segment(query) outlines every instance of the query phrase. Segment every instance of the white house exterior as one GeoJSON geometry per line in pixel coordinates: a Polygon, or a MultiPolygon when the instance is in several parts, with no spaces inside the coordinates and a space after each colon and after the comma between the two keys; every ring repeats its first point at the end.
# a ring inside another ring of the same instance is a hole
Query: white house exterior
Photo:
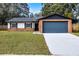
{"type": "Polygon", "coordinates": [[[25,23],[17,23],[17,28],[25,28],[25,23]]]}
{"type": "Polygon", "coordinates": [[[8,23],[8,29],[10,29],[10,23],[8,23]]]}

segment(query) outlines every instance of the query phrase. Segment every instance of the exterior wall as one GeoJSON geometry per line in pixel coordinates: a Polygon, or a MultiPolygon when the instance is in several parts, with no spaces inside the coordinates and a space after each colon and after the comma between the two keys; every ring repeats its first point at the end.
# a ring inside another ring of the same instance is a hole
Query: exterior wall
{"type": "Polygon", "coordinates": [[[25,28],[25,23],[17,23],[17,28],[13,29],[9,28],[12,26],[10,25],[12,24],[8,23],[8,30],[11,31],[34,31],[34,23],[33,25],[32,23],[33,27],[31,28],[25,28]],[[23,26],[22,27],[22,25],[23,25],[23,26]]]}
{"type": "Polygon", "coordinates": [[[58,20],[60,19],[56,20],[58,19],[51,20],[53,19],[48,19],[44,20],[40,19],[42,20],[39,20],[39,26],[38,24],[39,30],[39,32],[43,32],[43,21],[52,21],[50,22],[58,21],[62,21],[60,22],[64,21],[68,21],[68,32],[72,32],[72,20],[71,19],[65,20],[66,19],[60,20],[62,19],[58,20]]]}
{"type": "Polygon", "coordinates": [[[10,23],[8,23],[8,29],[10,29],[10,23]]]}
{"type": "Polygon", "coordinates": [[[35,23],[33,21],[32,26],[32,28],[36,29],[35,28],[35,23]]]}
{"type": "Polygon", "coordinates": [[[42,28],[43,24],[42,26],[43,21],[41,20],[39,20],[39,22],[38,26],[39,32],[42,32],[42,28]]]}
{"type": "Polygon", "coordinates": [[[70,20],[72,19],[68,20],[68,32],[70,32],[71,34],[72,30],[72,20],[70,20]]]}

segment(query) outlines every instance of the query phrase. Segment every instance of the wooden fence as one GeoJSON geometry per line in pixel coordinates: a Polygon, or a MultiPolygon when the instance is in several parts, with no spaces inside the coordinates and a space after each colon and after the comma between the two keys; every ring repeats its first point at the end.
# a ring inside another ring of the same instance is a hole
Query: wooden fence
{"type": "Polygon", "coordinates": [[[7,30],[8,29],[7,25],[0,25],[0,30],[7,30]]]}
{"type": "Polygon", "coordinates": [[[74,25],[73,23],[73,31],[75,32],[79,32],[79,23],[75,23],[74,25]]]}

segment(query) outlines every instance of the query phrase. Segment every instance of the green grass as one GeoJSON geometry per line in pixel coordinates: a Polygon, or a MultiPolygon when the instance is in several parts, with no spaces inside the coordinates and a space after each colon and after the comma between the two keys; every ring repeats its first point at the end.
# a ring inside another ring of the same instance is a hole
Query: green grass
{"type": "Polygon", "coordinates": [[[40,55],[49,55],[50,54],[46,45],[43,35],[36,35],[31,33],[33,32],[11,32],[5,31],[1,31],[0,34],[0,54],[24,54],[28,55],[26,54],[37,55],[35,54],[40,55]]]}
{"type": "Polygon", "coordinates": [[[75,32],[72,34],[79,36],[79,32],[75,32]]]}

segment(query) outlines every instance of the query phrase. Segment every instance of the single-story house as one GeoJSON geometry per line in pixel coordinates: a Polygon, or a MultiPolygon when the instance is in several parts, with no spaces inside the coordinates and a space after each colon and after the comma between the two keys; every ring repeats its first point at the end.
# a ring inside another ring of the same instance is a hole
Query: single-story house
{"type": "Polygon", "coordinates": [[[8,29],[11,30],[23,30],[32,31],[36,31],[34,30],[38,28],[38,31],[42,33],[65,33],[72,32],[72,19],[67,17],[62,16],[58,14],[52,14],[54,15],[50,15],[45,17],[38,18],[36,22],[36,19],[30,18],[14,18],[8,21],[8,29]]]}
{"type": "Polygon", "coordinates": [[[20,18],[13,18],[9,20],[8,21],[8,30],[21,30],[32,31],[36,28],[35,27],[36,20],[32,18],[27,18],[24,17],[20,18]]]}
{"type": "Polygon", "coordinates": [[[72,19],[64,16],[62,16],[58,14],[54,14],[52,15],[51,15],[44,17],[38,19],[38,23],[39,23],[38,27],[40,32],[45,33],[65,33],[72,32],[72,19]]]}

